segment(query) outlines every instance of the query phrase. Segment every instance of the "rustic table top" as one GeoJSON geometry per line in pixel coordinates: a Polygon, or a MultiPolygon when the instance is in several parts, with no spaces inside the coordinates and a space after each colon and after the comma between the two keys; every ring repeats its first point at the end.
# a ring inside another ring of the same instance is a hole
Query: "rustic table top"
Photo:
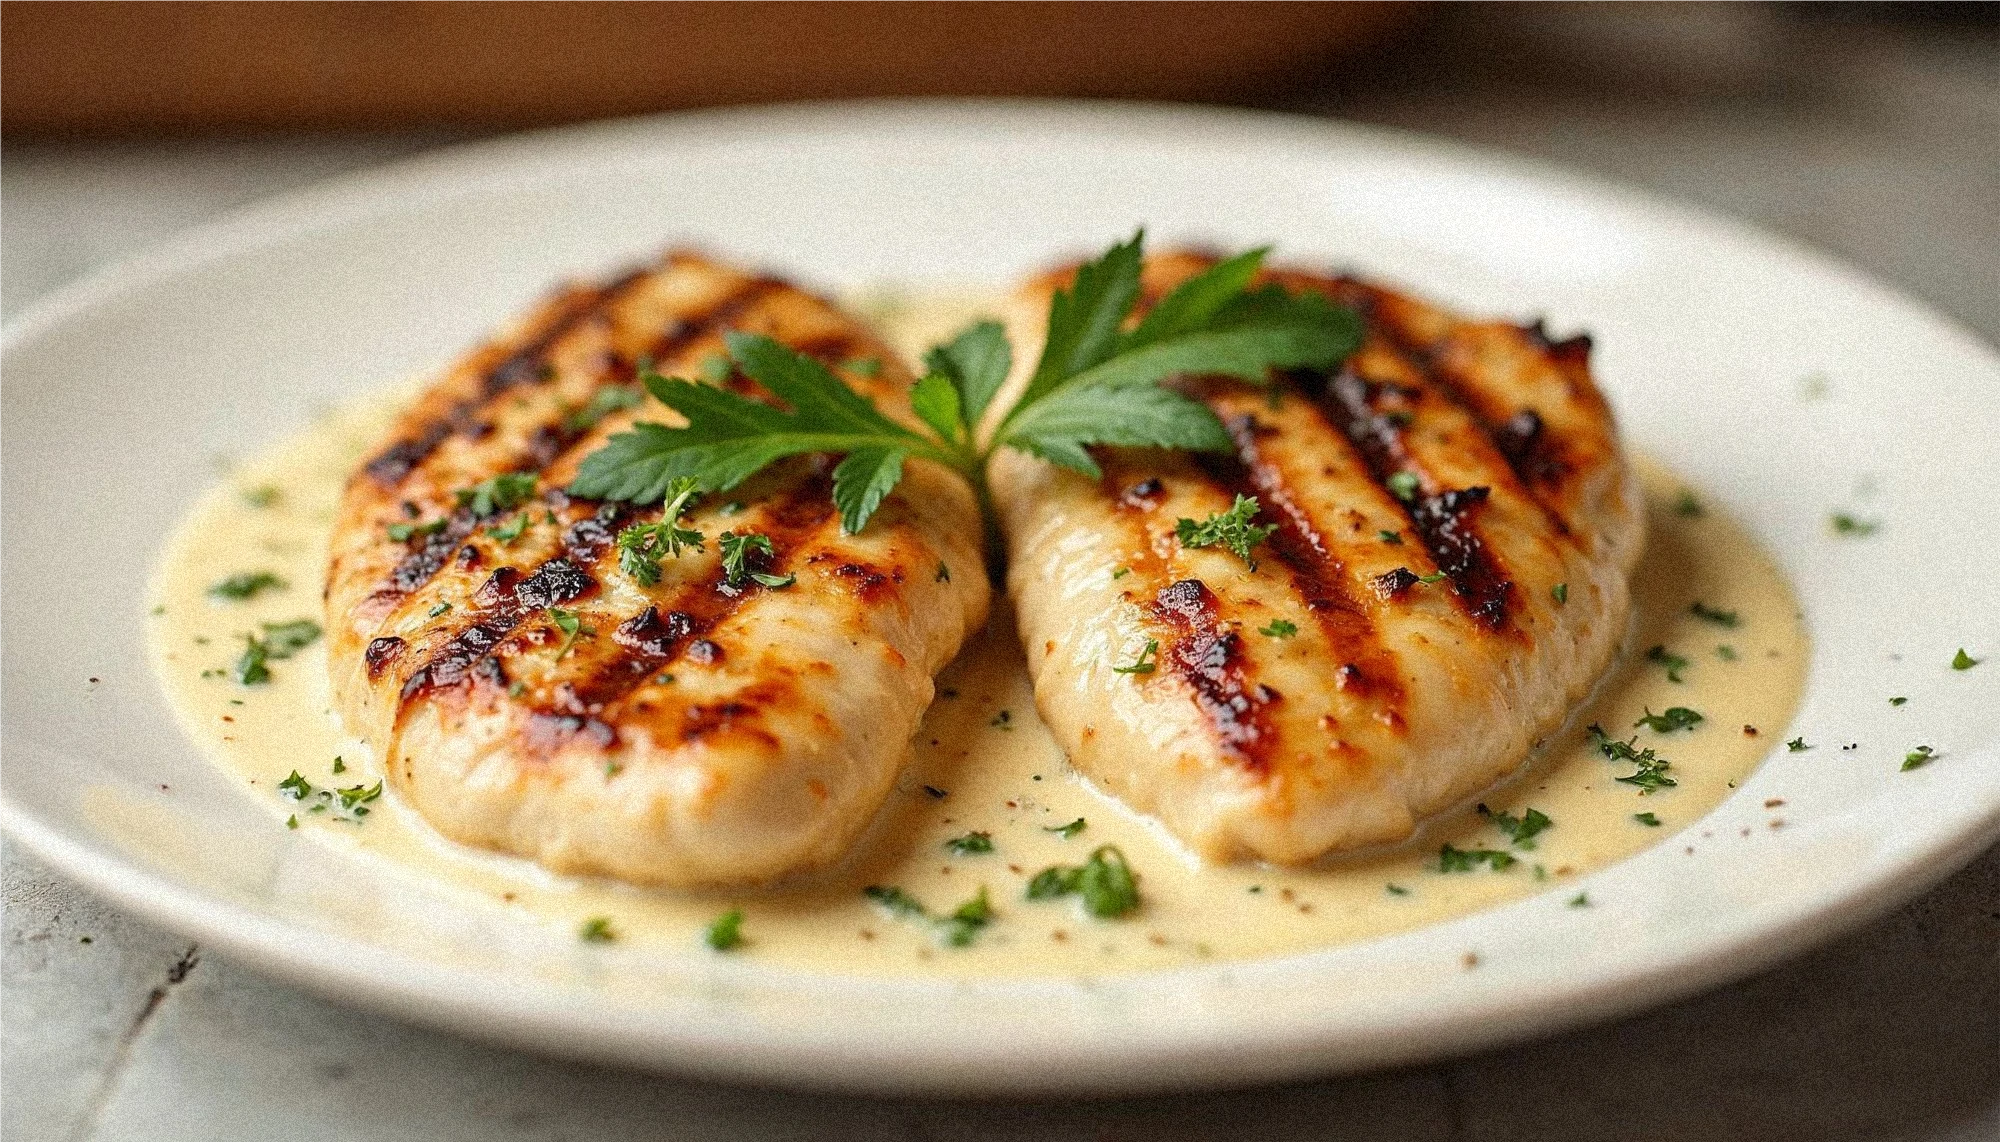
{"type": "MultiPolygon", "coordinates": [[[[205,954],[203,949],[100,904],[16,849],[5,852],[0,1133],[11,1139],[396,1139],[814,1138],[1257,1139],[1903,1139],[1929,1142],[2000,1138],[2000,847],[1890,917],[1750,980],[1633,1019],[1450,1063],[1245,1092],[1061,1104],[887,1100],[740,1089],[565,1063],[470,1043],[329,1004],[205,954]]],[[[1457,17],[1406,50],[1418,66],[1336,75],[1275,105],[1434,132],[1553,159],[1741,216],[1845,257],[2000,341],[2000,43],[1989,26],[1862,25],[1748,9],[1555,12],[1497,32],[1476,16],[1457,17]]],[[[450,141],[441,135],[7,147],[0,165],[0,307],[9,317],[55,286],[249,200],[450,141]]]]}

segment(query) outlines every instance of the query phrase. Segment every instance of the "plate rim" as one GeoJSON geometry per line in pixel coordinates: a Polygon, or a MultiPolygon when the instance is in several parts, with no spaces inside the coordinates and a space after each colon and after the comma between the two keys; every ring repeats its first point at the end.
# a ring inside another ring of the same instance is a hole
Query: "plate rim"
{"type": "MultiPolygon", "coordinates": [[[[1149,1055],[1104,1070],[1094,1049],[1049,1053],[1025,1069],[1017,1052],[968,1050],[940,1061],[934,1043],[898,1044],[859,1063],[843,1044],[788,1043],[788,1062],[742,1056],[776,1051],[768,1026],[742,1037],[646,1034],[626,1023],[599,1026],[573,1044],[552,1033],[573,1029],[579,993],[563,987],[497,1004],[478,1002],[478,973],[266,915],[66,835],[0,788],[0,832],[93,892],[302,989],[408,1020],[543,1052],[726,1078],[875,1091],[1108,1092],[1261,1081],[1447,1056],[1595,1022],[1670,1001],[1744,976],[1877,917],[1955,871],[2000,836],[2000,801],[1954,832],[1934,834],[1877,875],[1838,894],[1800,901],[1787,913],[1638,974],[1598,981],[1559,1010],[1532,1009],[1533,994],[1509,1004],[1461,1005],[1429,1021],[1399,1045],[1377,1033],[1370,1048],[1327,1054],[1309,1044],[1272,1039],[1249,1063],[1218,1067],[1216,1045],[1148,1044],[1149,1055]]],[[[1300,115],[1194,106],[1097,101],[913,99],[809,102],[632,117],[453,144],[249,204],[80,278],[40,298],[0,330],[1,353],[109,299],[290,235],[338,225],[401,188],[433,183],[431,194],[453,195],[525,173],[565,152],[618,144],[621,138],[662,137],[675,143],[763,126],[884,124],[953,116],[1000,130],[1057,125],[1123,133],[1189,124],[1204,130],[1254,128],[1266,143],[1289,133],[1352,146],[1409,150],[1462,167],[1513,174],[1670,217],[1831,277],[1998,364],[1992,346],[1962,323],[1810,245],[1708,210],[1545,161],[1411,132],[1300,115]]]]}

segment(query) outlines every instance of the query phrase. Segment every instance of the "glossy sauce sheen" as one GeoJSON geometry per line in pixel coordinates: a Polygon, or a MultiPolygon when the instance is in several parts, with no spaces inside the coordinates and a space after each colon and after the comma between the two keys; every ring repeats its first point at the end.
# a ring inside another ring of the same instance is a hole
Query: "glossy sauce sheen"
{"type": "MultiPolygon", "coordinates": [[[[530,922],[573,933],[589,918],[605,917],[618,941],[709,954],[700,936],[717,914],[741,907],[744,944],[731,954],[815,970],[889,975],[1072,975],[1130,971],[1291,953],[1406,930],[1541,891],[1576,897],[1575,879],[1672,835],[1721,801],[1782,737],[1802,688],[1807,648],[1795,600],[1772,562],[1727,518],[1676,511],[1682,487],[1670,474],[1641,463],[1649,510],[1647,551],[1633,580],[1635,627],[1625,651],[1592,700],[1513,780],[1481,797],[1490,810],[1522,818],[1533,807],[1554,822],[1522,850],[1470,805],[1436,819],[1409,844],[1301,869],[1197,865],[1175,844],[1077,778],[1037,718],[1011,615],[1004,607],[939,679],[940,694],[914,742],[914,755],[880,816],[843,866],[807,882],[747,893],[674,893],[550,875],[526,862],[447,842],[389,792],[358,823],[304,811],[276,788],[295,769],[317,788],[374,783],[381,768],[330,712],[323,641],[272,665],[269,684],[243,687],[226,675],[255,624],[316,617],[328,532],[343,481],[397,409],[388,398],[334,413],[293,440],[244,464],[200,503],[168,546],[151,601],[153,662],[189,730],[252,795],[268,801],[275,830],[297,815],[296,843],[338,844],[530,922]],[[1120,921],[1093,920],[1071,899],[1026,901],[1026,881],[1051,864],[1077,864],[1105,843],[1118,845],[1138,874],[1142,908],[1120,921]],[[995,916],[969,947],[947,947],[935,925],[889,915],[861,894],[866,885],[897,885],[942,915],[986,888],[995,916]],[[1676,786],[1647,795],[1614,779],[1633,770],[1592,750],[1583,727],[1593,722],[1670,760],[1676,786]],[[211,600],[206,588],[233,572],[270,570],[289,584],[241,603],[211,600]],[[1506,850],[1516,861],[1502,871],[1439,872],[1439,847],[1506,850]],[[1705,715],[1695,728],[1659,734],[1632,723],[1676,705],[1705,715]],[[944,842],[976,830],[991,834],[992,854],[953,856],[944,842]],[[1644,653],[1657,644],[1690,661],[1679,684],[1644,653]],[[1733,629],[1690,613],[1694,601],[1739,616],[1733,629]],[[254,507],[243,492],[275,486],[276,500],[254,507]],[[1052,831],[1079,818],[1088,823],[1069,839],[1052,831]]],[[[878,297],[871,308],[906,358],[983,308],[976,300],[911,304],[878,297]]]]}

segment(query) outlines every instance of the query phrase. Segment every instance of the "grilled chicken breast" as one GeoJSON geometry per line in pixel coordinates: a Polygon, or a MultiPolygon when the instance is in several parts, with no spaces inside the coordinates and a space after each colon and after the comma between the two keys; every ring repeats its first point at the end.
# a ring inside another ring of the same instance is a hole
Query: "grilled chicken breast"
{"type": "MultiPolygon", "coordinates": [[[[1507,775],[1593,685],[1626,631],[1629,574],[1644,540],[1640,490],[1620,451],[1610,413],[1587,373],[1588,338],[1551,342],[1536,328],[1461,319],[1418,300],[1350,279],[1281,272],[1266,276],[1296,290],[1320,290],[1365,316],[1365,343],[1338,373],[1295,373],[1266,389],[1224,379],[1189,382],[1235,437],[1232,456],[1100,449],[1101,481],[1002,449],[989,468],[1011,554],[1009,581],[1042,715],[1081,771],[1134,808],[1154,815],[1204,858],[1295,862],[1408,836],[1420,820],[1507,775]],[[1229,510],[1237,494],[1255,496],[1273,533],[1244,560],[1220,546],[1193,548],[1177,539],[1177,523],[1229,510]]],[[[1212,260],[1182,253],[1148,260],[1142,305],[1208,266],[1212,260]]],[[[1026,289],[1014,343],[1032,347],[1058,274],[1026,289]]]]}
{"type": "Polygon", "coordinates": [[[563,494],[583,456],[636,419],[680,422],[657,403],[634,409],[636,362],[760,394],[755,382],[729,371],[720,336],[726,328],[765,334],[826,363],[888,415],[908,420],[909,373],[872,336],[821,299],[683,253],[607,284],[565,289],[508,334],[468,355],[421,395],[349,484],[334,532],[326,601],[334,693],[351,726],[378,749],[392,784],[439,830],[456,840],[531,857],[552,869],[676,887],[757,882],[831,862],[845,850],[886,796],[933,691],[932,677],[984,621],[989,602],[977,505],[963,479],[919,460],[860,535],[843,535],[825,458],[787,461],[696,507],[682,523],[705,534],[704,550],[666,559],[652,586],[621,571],[614,540],[623,526],[660,520],[663,508],[599,504],[563,494]],[[772,550],[751,566],[789,587],[726,579],[718,538],[726,530],[767,535],[772,550]],[[481,482],[515,472],[525,477],[479,496],[481,482]]]}

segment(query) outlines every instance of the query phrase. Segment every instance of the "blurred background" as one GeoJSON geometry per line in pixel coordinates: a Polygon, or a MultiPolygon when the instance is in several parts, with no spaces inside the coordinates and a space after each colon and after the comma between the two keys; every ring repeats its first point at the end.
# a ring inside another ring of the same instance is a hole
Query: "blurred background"
{"type": "MultiPolygon", "coordinates": [[[[1702,204],[1841,256],[2000,341],[2000,6],[1988,4],[1170,4],[34,3],[0,2],[0,311],[10,318],[61,284],[249,201],[437,146],[531,126],[726,103],[905,94],[1026,95],[1219,102],[1407,128],[1530,155],[1702,204]]],[[[1122,1138],[1669,1139],[2000,1139],[2000,849],[1887,919],[1759,977],[1632,1020],[1458,1062],[1245,1094],[1135,1100],[1066,1108],[899,1102],[734,1091],[549,1062],[420,1032],[323,1003],[201,955],[201,949],[94,903],[14,851],[4,857],[3,1135],[21,1139],[283,1137],[296,1125],[241,1117],[279,1091],[335,1101],[341,1138],[1122,1138]]]]}

